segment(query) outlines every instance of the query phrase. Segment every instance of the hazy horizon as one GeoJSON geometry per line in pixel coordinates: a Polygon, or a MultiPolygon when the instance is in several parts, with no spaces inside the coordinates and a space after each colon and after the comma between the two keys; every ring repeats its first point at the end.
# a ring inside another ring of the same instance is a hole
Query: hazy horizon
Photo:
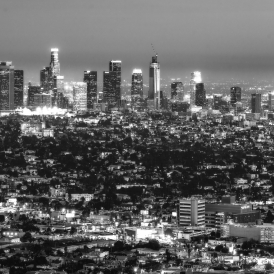
{"type": "Polygon", "coordinates": [[[2,0],[0,6],[0,22],[1,38],[0,61],[12,61],[16,68],[25,70],[25,81],[39,81],[39,73],[42,68],[49,65],[51,48],[55,47],[59,48],[59,56],[61,67],[61,75],[65,76],[66,81],[82,81],[84,70],[97,70],[100,82],[104,70],[108,70],[108,61],[116,59],[122,60],[122,79],[129,82],[133,68],[140,68],[143,72],[144,82],[148,83],[148,69],[153,53],[151,42],[158,53],[161,66],[161,77],[166,79],[173,78],[189,79],[191,71],[200,70],[204,79],[256,79],[273,81],[274,69],[274,35],[273,31],[274,19],[274,0],[259,1],[255,0],[174,0],[170,1],[164,0],[77,0],[26,0],[22,1],[14,0],[2,0]]]}

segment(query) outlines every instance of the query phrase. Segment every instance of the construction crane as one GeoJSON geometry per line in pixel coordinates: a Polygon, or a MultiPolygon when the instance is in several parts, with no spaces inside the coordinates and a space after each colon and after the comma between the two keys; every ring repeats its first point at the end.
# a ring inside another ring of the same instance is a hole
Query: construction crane
{"type": "Polygon", "coordinates": [[[156,52],[154,47],[152,43],[151,44],[152,48],[154,53],[155,53],[155,56],[158,56],[157,52],[156,52]]]}

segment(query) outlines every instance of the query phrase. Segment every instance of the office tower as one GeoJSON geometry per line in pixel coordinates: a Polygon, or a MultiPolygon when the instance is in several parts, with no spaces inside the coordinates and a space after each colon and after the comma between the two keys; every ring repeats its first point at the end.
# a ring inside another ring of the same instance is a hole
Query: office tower
{"type": "Polygon", "coordinates": [[[58,48],[52,48],[51,51],[51,58],[50,65],[52,76],[59,76],[60,74],[60,65],[58,55],[58,50],[59,52],[58,48]]]}
{"type": "Polygon", "coordinates": [[[181,101],[183,101],[184,97],[184,87],[182,82],[174,82],[172,83],[171,84],[171,99],[175,99],[181,101]]]}
{"type": "Polygon", "coordinates": [[[112,83],[115,95],[115,102],[119,102],[120,99],[121,101],[121,66],[122,62],[119,60],[113,60],[109,62],[109,72],[111,72],[116,76],[112,79],[112,83]]]}
{"type": "Polygon", "coordinates": [[[116,88],[115,89],[116,77],[117,76],[116,72],[106,71],[104,71],[103,74],[103,98],[104,102],[108,103],[109,105],[113,106],[117,103],[116,88]]]}
{"type": "Polygon", "coordinates": [[[52,75],[51,68],[49,67],[44,67],[40,72],[40,85],[44,92],[49,92],[47,91],[53,90],[54,86],[54,80],[52,75]]]}
{"type": "Polygon", "coordinates": [[[183,198],[179,200],[178,211],[178,226],[204,226],[205,224],[205,200],[200,196],[193,196],[190,198],[183,198]]]}
{"type": "Polygon", "coordinates": [[[159,109],[160,107],[160,65],[157,59],[158,58],[157,53],[156,55],[152,57],[152,62],[150,63],[149,76],[149,83],[148,100],[152,100],[154,101],[153,104],[155,109],[159,109]]]}
{"type": "Polygon", "coordinates": [[[269,111],[273,111],[274,107],[274,92],[269,92],[268,95],[268,107],[269,111]]]}
{"type": "Polygon", "coordinates": [[[84,78],[83,80],[86,84],[87,82],[87,108],[89,109],[93,109],[93,104],[96,103],[97,103],[97,71],[84,71],[84,78]]]}
{"type": "Polygon", "coordinates": [[[6,61],[8,62],[0,62],[0,110],[13,110],[14,108],[14,66],[12,66],[12,62],[6,61]]]}
{"type": "Polygon", "coordinates": [[[196,95],[196,84],[198,84],[202,82],[201,73],[202,72],[196,71],[191,73],[190,88],[190,106],[191,106],[195,105],[196,95]]]}
{"type": "Polygon", "coordinates": [[[142,98],[143,96],[143,79],[142,70],[140,69],[134,69],[132,75],[131,95],[133,98],[133,96],[137,96],[142,98]]]}
{"type": "Polygon", "coordinates": [[[41,107],[41,108],[45,107],[50,108],[52,107],[52,103],[51,96],[50,94],[42,93],[40,94],[33,94],[33,106],[31,107],[36,108],[41,107]]]}
{"type": "Polygon", "coordinates": [[[28,101],[27,105],[30,107],[34,107],[33,108],[35,107],[34,102],[34,95],[43,93],[41,91],[41,87],[39,86],[35,86],[29,85],[28,88],[28,101]]]}
{"type": "Polygon", "coordinates": [[[76,111],[87,111],[87,83],[83,82],[74,82],[73,85],[73,110],[76,111]]]}
{"type": "Polygon", "coordinates": [[[23,70],[14,70],[14,107],[15,109],[19,107],[23,107],[24,103],[23,104],[24,88],[24,74],[23,70]]]}
{"type": "Polygon", "coordinates": [[[196,83],[195,90],[195,105],[198,106],[204,106],[206,103],[206,92],[204,88],[204,84],[202,83],[198,83],[197,85],[196,83]]]}
{"type": "Polygon", "coordinates": [[[56,107],[60,108],[60,102],[57,98],[61,99],[61,93],[63,96],[64,92],[64,76],[53,76],[53,89],[51,90],[52,100],[52,106],[56,106],[56,107]]]}
{"type": "Polygon", "coordinates": [[[231,87],[230,91],[231,97],[230,102],[232,106],[235,106],[236,102],[241,102],[241,88],[239,87],[231,87]]]}
{"type": "Polygon", "coordinates": [[[251,94],[251,107],[252,113],[261,113],[261,94],[257,93],[253,94],[251,94]]]}

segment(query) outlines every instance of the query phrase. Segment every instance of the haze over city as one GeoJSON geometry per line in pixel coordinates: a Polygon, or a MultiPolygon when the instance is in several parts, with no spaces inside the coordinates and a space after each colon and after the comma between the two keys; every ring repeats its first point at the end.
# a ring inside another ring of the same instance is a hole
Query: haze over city
{"type": "Polygon", "coordinates": [[[231,0],[227,1],[217,0],[198,1],[194,0],[189,1],[177,0],[168,1],[164,0],[141,0],[137,1],[125,0],[105,1],[75,0],[26,0],[22,1],[12,0],[2,0],[0,6],[0,20],[1,40],[0,55],[2,61],[11,60],[16,67],[25,70],[25,80],[39,82],[39,72],[49,60],[48,53],[51,47],[59,48],[59,56],[61,64],[61,72],[65,77],[66,81],[82,81],[83,71],[89,69],[98,71],[98,81],[102,83],[102,71],[107,70],[109,60],[122,59],[122,79],[130,82],[132,70],[136,68],[142,68],[144,77],[144,83],[148,83],[148,75],[149,63],[153,54],[151,43],[153,43],[161,64],[161,77],[166,79],[179,78],[189,80],[190,72],[196,70],[202,71],[204,80],[213,81],[232,78],[241,79],[253,79],[272,81],[274,72],[273,46],[274,42],[274,2],[270,0],[259,1],[253,0],[231,0]]]}

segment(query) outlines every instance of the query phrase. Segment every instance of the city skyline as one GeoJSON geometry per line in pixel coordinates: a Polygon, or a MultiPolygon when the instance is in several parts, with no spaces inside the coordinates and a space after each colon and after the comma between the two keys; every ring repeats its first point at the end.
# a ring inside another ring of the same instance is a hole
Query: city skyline
{"type": "Polygon", "coordinates": [[[40,70],[49,59],[48,52],[50,48],[59,48],[59,60],[61,64],[61,69],[66,81],[81,81],[84,70],[98,71],[98,82],[102,82],[103,72],[107,70],[107,61],[112,60],[122,60],[123,64],[122,80],[130,82],[132,70],[136,67],[142,69],[144,77],[144,83],[148,83],[149,73],[149,64],[151,57],[154,53],[151,47],[152,42],[161,60],[162,78],[180,78],[184,82],[189,81],[189,73],[197,70],[202,71],[204,80],[210,79],[227,78],[249,79],[256,78],[272,81],[274,64],[273,51],[274,37],[272,28],[274,5],[273,1],[262,1],[244,0],[220,1],[214,0],[202,1],[171,1],[145,1],[141,0],[137,2],[121,0],[113,1],[76,1],[66,0],[50,1],[28,0],[23,3],[13,0],[3,1],[0,16],[2,39],[0,52],[1,60],[6,61],[12,61],[18,69],[23,69],[25,73],[25,79],[38,82],[40,70]],[[7,17],[13,24],[6,24],[7,17]],[[39,24],[32,23],[39,19],[39,24]],[[72,19],[79,14],[76,21],[72,19]]]}

